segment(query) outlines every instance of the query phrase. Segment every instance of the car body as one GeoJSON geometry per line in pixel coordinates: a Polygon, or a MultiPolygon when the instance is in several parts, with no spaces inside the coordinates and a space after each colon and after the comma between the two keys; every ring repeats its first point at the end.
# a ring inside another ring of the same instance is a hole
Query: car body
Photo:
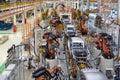
{"type": "Polygon", "coordinates": [[[82,38],[78,37],[72,37],[68,39],[68,51],[69,49],[71,56],[72,54],[74,59],[75,58],[76,60],[76,55],[81,54],[83,53],[81,52],[84,52],[85,47],[84,40],[83,42],[82,38]],[[78,54],[76,54],[77,51],[78,54]]]}
{"type": "Polygon", "coordinates": [[[74,37],[76,34],[76,30],[74,25],[70,24],[69,24],[65,26],[65,33],[67,37],[74,37]]]}
{"type": "Polygon", "coordinates": [[[71,22],[71,14],[66,13],[62,13],[58,16],[60,16],[60,20],[64,23],[67,22],[71,22]]]}

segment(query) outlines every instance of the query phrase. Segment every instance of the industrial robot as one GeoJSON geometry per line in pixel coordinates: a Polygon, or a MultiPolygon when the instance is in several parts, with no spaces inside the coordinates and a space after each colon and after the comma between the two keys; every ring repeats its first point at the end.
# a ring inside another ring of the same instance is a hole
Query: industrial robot
{"type": "MultiPolygon", "coordinates": [[[[96,48],[101,51],[100,54],[102,54],[98,56],[99,61],[98,62],[99,66],[98,64],[98,68],[103,72],[105,73],[103,74],[107,74],[105,75],[110,79],[112,79],[115,72],[114,69],[114,56],[111,43],[112,43],[112,36],[106,33],[100,33],[96,34],[98,33],[93,33],[92,36],[95,37],[94,43],[96,44],[96,48]]],[[[95,54],[97,54],[96,51],[95,54]]]]}
{"type": "Polygon", "coordinates": [[[52,17],[50,21],[50,25],[55,28],[55,35],[59,37],[60,38],[62,36],[63,24],[60,20],[60,18],[54,10],[54,15],[53,13],[52,17]]]}
{"type": "Polygon", "coordinates": [[[82,35],[87,35],[88,33],[88,29],[85,25],[86,19],[83,17],[82,16],[79,23],[78,21],[78,28],[81,32],[82,35]]]}
{"type": "Polygon", "coordinates": [[[44,37],[42,38],[47,40],[47,46],[46,44],[47,48],[46,58],[47,56],[47,58],[51,58],[54,59],[55,57],[55,51],[56,53],[55,48],[59,48],[59,42],[55,39],[57,39],[57,36],[49,32],[47,34],[46,32],[43,36],[44,37]]]}
{"type": "Polygon", "coordinates": [[[103,56],[106,58],[113,58],[114,57],[112,53],[111,43],[112,39],[112,36],[111,36],[106,33],[101,33],[97,34],[93,34],[94,37],[97,37],[94,42],[97,46],[95,46],[103,52],[103,56]]]}
{"type": "Polygon", "coordinates": [[[44,67],[42,67],[33,72],[32,77],[36,79],[34,80],[52,80],[50,79],[55,80],[63,80],[61,76],[59,75],[63,75],[63,72],[60,67],[56,66],[55,65],[52,69],[48,69],[44,67]]]}
{"type": "Polygon", "coordinates": [[[119,64],[115,66],[115,67],[116,77],[115,75],[114,80],[120,80],[120,65],[119,64]]]}

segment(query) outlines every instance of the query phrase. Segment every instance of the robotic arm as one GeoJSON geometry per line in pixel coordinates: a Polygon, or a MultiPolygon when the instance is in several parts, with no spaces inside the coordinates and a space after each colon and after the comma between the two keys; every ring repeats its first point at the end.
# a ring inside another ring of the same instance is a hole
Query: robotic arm
{"type": "Polygon", "coordinates": [[[32,77],[36,79],[34,80],[44,80],[49,79],[47,80],[54,79],[57,75],[55,74],[60,72],[59,69],[60,71],[60,67],[56,66],[55,66],[51,69],[47,69],[44,67],[42,67],[33,72],[32,77]],[[52,74],[53,74],[53,75],[52,76],[52,74]]]}

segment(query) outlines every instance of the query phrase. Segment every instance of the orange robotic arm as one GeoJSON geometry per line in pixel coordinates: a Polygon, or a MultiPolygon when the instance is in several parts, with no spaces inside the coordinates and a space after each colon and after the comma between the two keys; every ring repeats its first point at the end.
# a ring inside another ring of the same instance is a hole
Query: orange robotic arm
{"type": "Polygon", "coordinates": [[[108,56],[110,55],[111,51],[110,52],[110,47],[107,47],[106,43],[108,42],[105,40],[103,40],[102,45],[102,49],[105,55],[108,56]]]}
{"type": "MultiPolygon", "coordinates": [[[[55,71],[59,70],[59,67],[57,66],[55,66],[51,69],[47,69],[45,70],[49,72],[47,73],[54,74],[55,71]]],[[[43,75],[42,75],[35,79],[36,80],[46,80],[46,77],[44,73],[43,75]]]]}

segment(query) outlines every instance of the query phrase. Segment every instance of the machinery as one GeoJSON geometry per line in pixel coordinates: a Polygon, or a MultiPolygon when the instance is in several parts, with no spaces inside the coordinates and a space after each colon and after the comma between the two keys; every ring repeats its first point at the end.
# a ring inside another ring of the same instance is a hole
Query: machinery
{"type": "Polygon", "coordinates": [[[45,20],[47,18],[48,14],[48,9],[47,9],[43,11],[42,11],[40,15],[40,20],[45,20]]]}
{"type": "Polygon", "coordinates": [[[82,18],[81,25],[81,29],[82,35],[87,35],[88,31],[87,26],[86,28],[85,23],[86,19],[84,18],[82,18]]]}
{"type": "Polygon", "coordinates": [[[80,22],[78,22],[78,29],[81,31],[82,35],[87,35],[88,31],[88,29],[85,25],[86,19],[81,17],[82,18],[80,22]]]}
{"type": "Polygon", "coordinates": [[[114,57],[114,55],[113,55],[111,46],[112,40],[112,36],[109,35],[105,33],[101,33],[97,34],[94,34],[92,35],[97,37],[95,41],[94,41],[97,46],[96,47],[102,51],[104,58],[110,59],[114,57]]]}
{"type": "Polygon", "coordinates": [[[62,37],[62,33],[64,28],[63,27],[63,23],[62,22],[58,20],[58,21],[55,22],[55,35],[60,38],[62,37]]]}
{"type": "Polygon", "coordinates": [[[77,78],[79,80],[106,80],[111,79],[111,77],[113,67],[112,63],[113,65],[112,61],[113,63],[113,58],[111,59],[107,59],[101,56],[100,64],[99,69],[96,69],[95,66],[91,65],[93,64],[92,60],[88,60],[88,56],[90,55],[85,46],[85,44],[83,40],[79,37],[71,37],[70,41],[69,39],[68,42],[68,49],[70,52],[70,59],[71,69],[71,73],[73,78],[77,78]],[[108,62],[107,66],[106,63],[106,62],[108,62]],[[93,76],[96,75],[98,76],[93,76]],[[109,73],[110,71],[111,73],[109,73]]]}
{"type": "Polygon", "coordinates": [[[89,21],[88,19],[89,26],[90,24],[93,28],[94,27],[102,28],[102,17],[94,13],[89,13],[89,21]]]}
{"type": "Polygon", "coordinates": [[[71,14],[72,20],[76,20],[77,18],[77,14],[75,9],[71,9],[71,14]]]}
{"type": "Polygon", "coordinates": [[[59,48],[59,43],[56,39],[57,37],[51,33],[49,31],[48,33],[46,33],[42,36],[44,37],[42,38],[47,40],[47,46],[46,44],[47,48],[47,52],[46,57],[49,58],[53,58],[51,59],[55,58],[55,48],[59,48]]]}
{"type": "Polygon", "coordinates": [[[63,28],[63,24],[60,20],[60,18],[55,11],[54,13],[51,20],[50,21],[50,25],[53,27],[55,27],[55,35],[59,37],[63,36],[62,35],[63,28]]]}
{"type": "Polygon", "coordinates": [[[109,17],[112,18],[116,19],[118,15],[118,11],[113,9],[112,9],[110,13],[109,17]]]}
{"type": "Polygon", "coordinates": [[[4,21],[0,21],[0,30],[8,30],[12,28],[13,27],[13,23],[5,23],[4,21]]]}
{"type": "Polygon", "coordinates": [[[103,54],[98,56],[99,60],[99,64],[98,62],[99,66],[99,69],[105,74],[107,74],[105,75],[109,78],[107,79],[113,79],[113,75],[115,75],[114,66],[113,67],[114,63],[114,56],[111,43],[112,43],[112,36],[111,36],[106,33],[102,33],[96,34],[95,33],[91,36],[97,37],[94,41],[94,42],[96,45],[97,49],[101,50],[101,53],[99,54],[103,54]]]}
{"type": "Polygon", "coordinates": [[[95,21],[95,26],[99,28],[102,28],[102,17],[98,15],[97,14],[95,21]]]}
{"type": "Polygon", "coordinates": [[[87,62],[87,55],[88,55],[86,51],[85,50],[85,44],[83,40],[79,37],[71,37],[68,41],[68,48],[70,55],[70,63],[72,67],[72,72],[71,70],[72,74],[72,75],[75,79],[77,76],[77,70],[79,70],[85,68],[90,68],[90,67],[87,62]]]}
{"type": "MultiPolygon", "coordinates": [[[[69,1],[65,1],[65,3],[61,3],[57,5],[55,9],[51,9],[51,12],[49,16],[49,11],[48,9],[41,11],[41,18],[40,23],[42,23],[38,25],[39,27],[34,28],[34,37],[33,42],[34,52],[31,52],[35,55],[29,55],[31,56],[28,59],[28,69],[32,69],[32,67],[35,71],[32,73],[32,77],[36,80],[109,80],[113,79],[114,71],[115,69],[116,75],[115,80],[119,80],[120,74],[120,65],[116,65],[114,69],[114,56],[111,43],[112,43],[112,36],[106,33],[94,33],[92,34],[93,40],[87,42],[87,38],[92,36],[88,36],[88,32],[88,28],[92,28],[86,25],[87,18],[83,15],[88,15],[88,11],[82,13],[80,10],[75,9],[71,9],[71,13],[67,12],[65,13],[65,5],[69,1]],[[93,50],[93,52],[90,52],[90,48],[92,50],[93,48],[97,48],[98,52],[93,50]],[[65,75],[61,68],[65,69],[66,74],[65,75]],[[35,68],[32,64],[32,60],[35,65],[35,68]],[[60,4],[61,9],[57,9],[60,4]],[[80,32],[79,31],[82,33],[80,34],[76,34],[80,32]],[[62,78],[66,76],[66,79],[62,78]],[[62,67],[57,66],[55,65],[59,65],[62,67]],[[62,12],[56,12],[58,11],[56,10],[60,11],[62,12]],[[35,56],[35,61],[33,57],[35,56]],[[62,33],[65,32],[65,35],[62,33]],[[34,69],[38,68],[37,70],[34,69]],[[87,35],[87,36],[83,36],[86,35],[87,35]],[[40,63],[38,64],[35,63],[40,63]],[[76,27],[77,24],[77,28],[76,27]]],[[[97,27],[101,28],[102,26],[102,17],[96,14],[91,14],[90,12],[89,17],[88,24],[93,27],[97,27]]],[[[56,2],[52,1],[53,3],[50,3],[50,5],[46,3],[46,7],[54,7],[54,4],[56,2]]],[[[10,53],[12,48],[14,53],[15,48],[14,44],[8,51],[8,53],[10,53]]],[[[29,53],[31,48],[29,45],[29,53]]],[[[2,25],[1,23],[3,22],[0,22],[1,26],[2,25]]],[[[75,1],[71,1],[71,3],[73,2],[75,1]]],[[[91,9],[94,7],[90,7],[91,9]]],[[[11,58],[10,60],[7,61],[11,61],[11,58]]],[[[21,52],[22,54],[22,49],[21,52]]]]}
{"type": "MultiPolygon", "coordinates": [[[[70,59],[71,69],[72,69],[71,71],[73,78],[77,78],[79,80],[107,80],[112,78],[114,78],[110,76],[113,75],[113,58],[108,59],[103,57],[102,55],[101,58],[99,65],[100,63],[99,68],[100,69],[95,69],[95,66],[93,66],[94,62],[93,64],[92,60],[88,60],[88,56],[90,55],[85,46],[85,44],[83,40],[81,39],[83,38],[77,37],[70,37],[72,38],[68,40],[68,49],[70,52],[70,59]],[[94,75],[99,75],[95,77],[94,75]],[[106,63],[106,62],[108,62],[107,66],[106,63]]],[[[98,41],[97,39],[96,41],[98,41]]]]}
{"type": "Polygon", "coordinates": [[[57,12],[57,14],[62,13],[66,12],[65,11],[65,7],[67,6],[63,5],[65,4],[61,2],[61,3],[56,4],[55,8],[57,12]]]}
{"type": "Polygon", "coordinates": [[[60,18],[57,14],[56,11],[54,11],[52,17],[51,21],[49,22],[52,24],[53,24],[57,21],[61,19],[60,18]]]}
{"type": "Polygon", "coordinates": [[[63,72],[60,67],[56,66],[55,65],[52,69],[48,69],[44,67],[42,67],[33,72],[32,76],[34,76],[32,77],[36,79],[34,80],[52,80],[50,79],[57,80],[63,80],[61,75],[63,75],[63,72]]]}
{"type": "Polygon", "coordinates": [[[120,65],[119,64],[115,66],[115,69],[116,75],[114,79],[117,80],[119,80],[120,78],[120,65]]]}

